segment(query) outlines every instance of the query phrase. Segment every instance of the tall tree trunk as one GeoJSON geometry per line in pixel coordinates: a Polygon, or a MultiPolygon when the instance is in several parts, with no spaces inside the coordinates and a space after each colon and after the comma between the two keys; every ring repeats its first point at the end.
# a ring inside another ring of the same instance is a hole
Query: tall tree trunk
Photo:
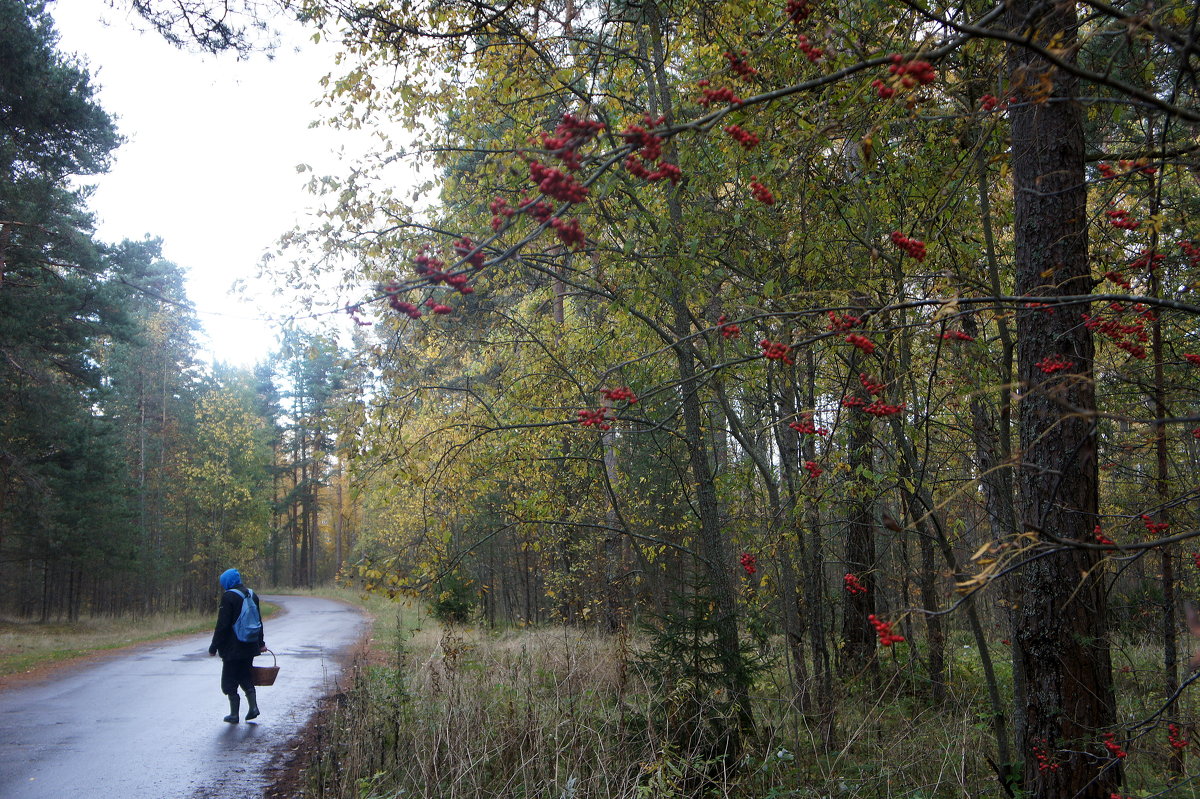
{"type": "MultiPolygon", "coordinates": [[[[697,358],[692,337],[693,328],[681,276],[676,275],[667,293],[671,314],[670,327],[674,340],[672,346],[679,374],[685,445],[687,449],[699,523],[699,549],[714,604],[716,650],[726,681],[725,685],[738,719],[737,729],[727,729],[730,763],[740,754],[742,734],[753,730],[753,716],[749,694],[749,678],[740,655],[739,622],[731,551],[722,530],[708,437],[705,429],[696,364],[697,358]]],[[[646,29],[652,56],[648,84],[652,116],[663,115],[668,126],[673,125],[674,115],[663,40],[664,26],[657,3],[651,2],[644,6],[646,29]]],[[[673,184],[667,191],[667,207],[674,252],[678,252],[683,232],[683,218],[680,188],[673,184]]],[[[671,138],[666,147],[666,156],[677,164],[678,158],[671,138]]]]}
{"type": "MultiPolygon", "coordinates": [[[[1015,588],[1017,626],[1013,652],[1026,678],[1025,717],[1016,734],[1024,764],[1023,791],[1039,799],[1108,799],[1120,784],[1120,766],[1109,758],[1100,740],[1116,721],[1102,569],[1097,551],[1065,547],[1049,555],[1039,552],[1022,567],[1015,588]]],[[[1080,320],[1088,305],[1076,304],[1019,308],[1017,312],[1018,376],[1021,384],[1019,506],[1022,525],[1047,549],[1058,546],[1046,537],[1069,541],[1091,541],[1098,503],[1098,470],[1095,435],[1092,333],[1080,320]],[[1070,364],[1064,371],[1050,371],[1054,362],[1070,364]]],[[[1024,46],[1010,48],[1010,82],[1020,101],[1012,106],[1012,162],[1014,183],[1016,294],[1024,296],[1086,295],[1090,290],[1083,127],[1075,77],[1052,67],[1024,46]]],[[[1077,23],[1073,4],[1048,5],[1034,0],[1014,0],[1008,7],[1008,28],[1073,59],[1077,23]]]]}
{"type": "MultiPolygon", "coordinates": [[[[1012,419],[1014,391],[1013,376],[1015,345],[1011,328],[1003,308],[995,306],[997,332],[1001,343],[1001,352],[999,364],[1000,387],[996,401],[996,423],[994,437],[984,431],[990,431],[990,410],[982,394],[974,393],[971,405],[976,448],[993,538],[997,542],[1016,536],[1019,526],[1016,514],[1012,450],[1012,419]]],[[[992,218],[986,153],[981,145],[976,156],[977,183],[981,224],[984,237],[987,274],[993,296],[998,297],[1005,295],[1001,282],[992,218]]],[[[1020,661],[1014,659],[1012,677],[1014,699],[1013,728],[1018,729],[1024,725],[1025,678],[1020,661]]],[[[1013,639],[1016,627],[1013,610],[1012,583],[1007,577],[1001,587],[1007,598],[1006,616],[1008,639],[1013,639]]],[[[964,331],[978,339],[974,314],[968,314],[963,318],[964,331]]],[[[1006,763],[1000,765],[1006,774],[1010,765],[1006,763]]]]}
{"type": "MultiPolygon", "coordinates": [[[[868,617],[876,613],[877,593],[874,484],[867,476],[874,467],[871,416],[849,409],[847,423],[847,462],[852,472],[847,481],[848,507],[844,559],[846,571],[855,575],[866,591],[843,592],[842,640],[842,667],[844,672],[855,672],[872,663],[877,647],[877,638],[868,617]]],[[[857,375],[860,361],[857,350],[853,350],[849,368],[851,375],[857,375]]],[[[856,308],[865,307],[867,298],[857,294],[850,302],[856,308]]],[[[855,395],[865,395],[864,390],[856,385],[855,395]]]]}
{"type": "MultiPolygon", "coordinates": [[[[1168,522],[1167,511],[1170,495],[1169,467],[1166,436],[1166,424],[1162,421],[1168,415],[1163,360],[1162,324],[1156,313],[1152,322],[1151,346],[1154,362],[1153,389],[1155,448],[1156,461],[1155,488],[1161,510],[1157,521],[1164,523],[1168,522]]],[[[1162,600],[1161,628],[1163,643],[1164,698],[1169,704],[1167,712],[1168,718],[1173,716],[1173,706],[1179,686],[1176,595],[1174,560],[1175,545],[1167,544],[1160,549],[1162,600]]],[[[1173,777],[1178,778],[1184,774],[1184,749],[1172,747],[1168,767],[1173,777]]],[[[1159,296],[1161,289],[1158,271],[1151,271],[1151,296],[1159,296]]]]}
{"type": "MultiPolygon", "coordinates": [[[[824,550],[821,531],[821,509],[816,497],[806,493],[804,497],[803,519],[796,518],[796,531],[803,556],[804,601],[807,617],[816,682],[819,720],[819,737],[826,752],[836,749],[837,733],[837,701],[834,689],[834,670],[828,644],[830,633],[827,629],[825,612],[827,604],[824,594],[824,550]],[[805,544],[805,528],[809,533],[805,544]]],[[[804,407],[815,414],[816,406],[816,365],[812,348],[805,348],[804,407]]],[[[817,461],[815,436],[807,436],[802,445],[802,456],[807,461],[817,461]]]]}

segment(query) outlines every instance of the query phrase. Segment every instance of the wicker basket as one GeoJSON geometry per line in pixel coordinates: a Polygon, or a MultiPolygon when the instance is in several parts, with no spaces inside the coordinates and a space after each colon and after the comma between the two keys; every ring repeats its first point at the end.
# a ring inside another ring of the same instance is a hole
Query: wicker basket
{"type": "Polygon", "coordinates": [[[253,686],[270,686],[274,684],[280,669],[277,663],[277,659],[273,651],[268,649],[264,651],[271,653],[273,660],[273,665],[269,667],[263,666],[251,666],[251,674],[253,686]]]}

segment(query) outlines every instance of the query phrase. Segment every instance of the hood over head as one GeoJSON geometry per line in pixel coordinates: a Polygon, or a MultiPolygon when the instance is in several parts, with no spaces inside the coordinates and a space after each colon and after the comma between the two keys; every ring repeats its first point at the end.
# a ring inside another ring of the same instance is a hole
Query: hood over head
{"type": "Polygon", "coordinates": [[[228,590],[240,584],[242,580],[240,573],[237,569],[231,568],[221,574],[219,580],[220,587],[224,590],[228,590]]]}

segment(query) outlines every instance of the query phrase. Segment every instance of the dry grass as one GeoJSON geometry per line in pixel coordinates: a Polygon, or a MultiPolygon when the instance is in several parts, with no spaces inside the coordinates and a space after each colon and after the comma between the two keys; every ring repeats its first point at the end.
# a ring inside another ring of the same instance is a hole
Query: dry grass
{"type": "Polygon", "coordinates": [[[328,709],[316,748],[321,755],[308,774],[307,797],[325,799],[480,799],[498,797],[553,799],[669,799],[673,797],[922,797],[965,797],[996,793],[996,786],[980,754],[990,749],[981,693],[961,690],[953,703],[934,712],[903,683],[901,663],[883,669],[877,686],[839,699],[839,741],[829,752],[821,745],[815,722],[796,710],[775,685],[779,674],[760,681],[755,699],[758,735],[735,764],[727,764],[712,751],[710,737],[695,734],[707,721],[681,714],[681,708],[716,717],[718,705],[686,695],[690,686],[659,684],[633,669],[630,643],[559,627],[489,634],[474,630],[443,630],[428,625],[409,634],[393,663],[359,667],[355,684],[328,709]]]}
{"type": "Polygon", "coordinates": [[[21,674],[83,657],[93,653],[183,634],[197,633],[212,628],[214,614],[166,614],[135,618],[96,617],[69,623],[39,623],[23,621],[0,620],[0,675],[21,674]]]}

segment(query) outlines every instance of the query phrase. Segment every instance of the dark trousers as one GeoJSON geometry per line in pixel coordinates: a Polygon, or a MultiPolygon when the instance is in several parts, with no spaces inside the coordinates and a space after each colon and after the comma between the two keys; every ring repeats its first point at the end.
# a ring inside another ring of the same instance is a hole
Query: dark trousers
{"type": "Polygon", "coordinates": [[[252,659],[240,659],[224,658],[221,679],[221,689],[224,694],[229,695],[235,694],[239,686],[247,693],[253,691],[251,673],[252,659]]]}

